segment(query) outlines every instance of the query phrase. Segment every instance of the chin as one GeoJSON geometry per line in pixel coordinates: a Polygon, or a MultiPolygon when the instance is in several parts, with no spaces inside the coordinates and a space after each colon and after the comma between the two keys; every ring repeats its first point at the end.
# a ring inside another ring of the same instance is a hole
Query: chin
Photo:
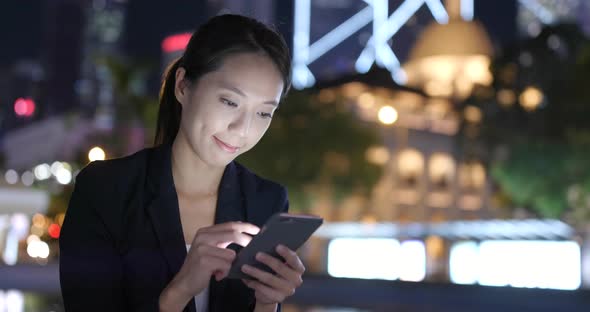
{"type": "Polygon", "coordinates": [[[235,156],[215,154],[208,158],[206,162],[207,163],[211,166],[214,167],[224,167],[226,166],[236,159],[239,154],[235,155],[235,156]]]}

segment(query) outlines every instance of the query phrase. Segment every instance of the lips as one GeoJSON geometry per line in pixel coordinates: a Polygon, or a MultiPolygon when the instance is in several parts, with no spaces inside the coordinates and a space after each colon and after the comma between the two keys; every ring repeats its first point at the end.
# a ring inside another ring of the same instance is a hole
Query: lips
{"type": "Polygon", "coordinates": [[[239,147],[233,146],[224,142],[217,138],[218,137],[213,136],[214,140],[220,148],[229,153],[236,153],[239,149],[239,147]]]}

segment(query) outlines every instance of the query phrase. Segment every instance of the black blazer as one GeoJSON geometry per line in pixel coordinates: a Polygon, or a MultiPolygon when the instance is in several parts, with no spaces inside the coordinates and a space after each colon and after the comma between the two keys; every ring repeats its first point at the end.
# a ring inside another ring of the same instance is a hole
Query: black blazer
{"type": "MultiPolygon", "coordinates": [[[[178,201],[173,181],[171,166],[171,145],[163,145],[158,147],[145,149],[130,156],[112,160],[92,162],[78,174],[60,235],[60,283],[66,311],[158,311],[158,299],[161,292],[180,269],[187,254],[179,213],[178,201]]],[[[275,212],[288,210],[288,202],[285,188],[276,183],[260,178],[235,161],[226,166],[219,188],[215,219],[216,224],[231,221],[244,221],[260,226],[275,212]]],[[[209,311],[252,311],[255,303],[254,291],[248,288],[239,280],[223,280],[218,283],[213,277],[210,282],[209,311]]],[[[193,312],[197,309],[193,298],[183,310],[193,312]]]]}

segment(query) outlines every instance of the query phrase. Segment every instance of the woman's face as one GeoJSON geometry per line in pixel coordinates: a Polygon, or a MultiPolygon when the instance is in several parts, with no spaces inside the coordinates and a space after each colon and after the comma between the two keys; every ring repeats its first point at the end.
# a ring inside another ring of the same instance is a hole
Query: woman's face
{"type": "Polygon", "coordinates": [[[224,166],[232,161],[239,155],[249,150],[257,144],[267,130],[280,99],[284,84],[281,74],[269,57],[258,53],[242,53],[227,56],[218,70],[203,75],[196,83],[190,84],[184,78],[185,71],[181,67],[176,74],[176,81],[175,94],[182,107],[181,123],[177,139],[184,139],[201,160],[211,166],[224,166]]]}

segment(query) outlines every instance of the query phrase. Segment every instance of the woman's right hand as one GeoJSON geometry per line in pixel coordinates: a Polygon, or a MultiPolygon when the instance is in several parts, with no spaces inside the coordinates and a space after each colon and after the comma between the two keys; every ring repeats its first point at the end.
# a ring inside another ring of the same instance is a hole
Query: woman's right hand
{"type": "Polygon", "coordinates": [[[196,295],[208,286],[211,276],[215,276],[218,281],[226,277],[229,271],[231,265],[236,256],[235,251],[226,248],[230,243],[235,243],[244,247],[249,244],[252,238],[249,234],[254,235],[258,234],[261,229],[251,223],[237,222],[228,222],[199,229],[194,238],[184,263],[179,272],[175,277],[176,283],[183,293],[189,296],[189,299],[196,295]]]}

